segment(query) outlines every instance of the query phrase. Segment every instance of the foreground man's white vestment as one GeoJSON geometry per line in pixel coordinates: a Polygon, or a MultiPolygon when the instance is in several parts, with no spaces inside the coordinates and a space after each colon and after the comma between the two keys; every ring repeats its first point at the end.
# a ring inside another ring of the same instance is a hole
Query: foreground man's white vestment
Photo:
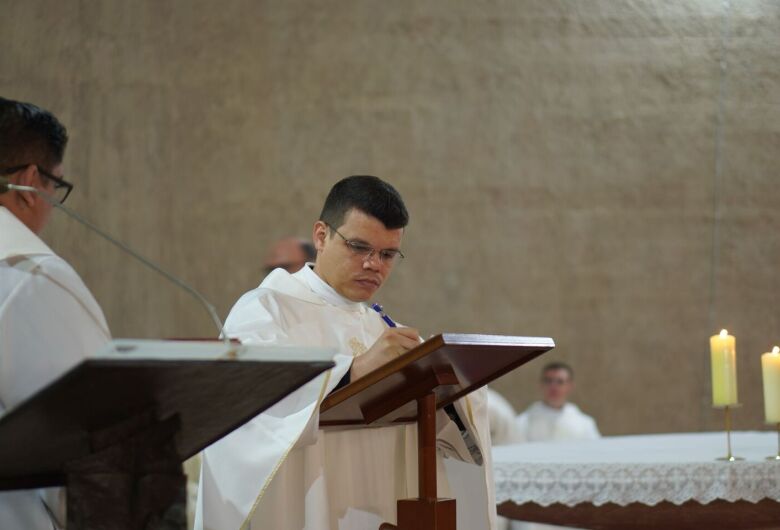
{"type": "MultiPolygon", "coordinates": [[[[226,334],[245,343],[260,344],[337,347],[336,367],[311,382],[204,451],[195,529],[224,530],[247,528],[254,530],[375,530],[381,522],[395,523],[396,500],[417,496],[417,456],[416,425],[339,431],[318,430],[318,405],[349,370],[353,357],[366,352],[387,327],[378,314],[362,303],[351,302],[337,293],[308,266],[292,275],[278,268],[257,288],[243,295],[230,312],[225,326],[226,334]]],[[[476,495],[457,499],[459,520],[462,512],[483,522],[478,527],[468,526],[468,530],[493,530],[495,522],[489,435],[484,393],[478,390],[456,404],[456,409],[480,445],[485,462],[475,480],[473,473],[467,486],[476,495]]],[[[437,416],[440,447],[447,447],[448,455],[471,460],[455,424],[441,412],[437,416]]],[[[439,457],[439,497],[446,497],[451,491],[439,457]]]]}
{"type": "MultiPolygon", "coordinates": [[[[111,338],[103,313],[95,300],[76,272],[6,208],[0,208],[0,325],[0,417],[8,410],[21,403],[88,356],[101,350],[111,338]]],[[[51,530],[55,524],[64,528],[65,514],[64,490],[59,488],[0,493],[0,530],[51,530]]]]}

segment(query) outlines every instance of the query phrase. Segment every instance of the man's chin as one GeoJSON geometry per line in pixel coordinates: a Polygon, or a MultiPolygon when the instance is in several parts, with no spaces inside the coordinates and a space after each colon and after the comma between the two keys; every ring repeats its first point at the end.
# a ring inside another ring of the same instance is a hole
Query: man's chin
{"type": "Polygon", "coordinates": [[[346,293],[346,298],[354,302],[366,302],[370,300],[379,289],[379,286],[357,286],[349,291],[351,292],[346,293]]]}

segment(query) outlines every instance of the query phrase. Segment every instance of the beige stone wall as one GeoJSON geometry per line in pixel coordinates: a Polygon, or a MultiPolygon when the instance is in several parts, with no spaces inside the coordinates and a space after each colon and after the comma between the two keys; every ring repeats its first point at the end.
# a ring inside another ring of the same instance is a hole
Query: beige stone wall
{"type": "MultiPolygon", "coordinates": [[[[36,102],[55,111],[69,127],[72,140],[65,169],[78,186],[69,204],[199,288],[226,314],[234,299],[260,281],[263,250],[275,237],[307,233],[332,182],[348,174],[373,173],[392,181],[406,197],[413,219],[403,246],[408,257],[379,297],[392,316],[429,334],[444,331],[553,335],[559,348],[548,357],[572,362],[578,372],[578,402],[610,434],[718,428],[721,417],[709,408],[708,336],[725,325],[738,336],[742,408],[735,417],[739,428],[762,429],[759,354],[780,340],[779,290],[780,3],[771,0],[719,1],[370,1],[310,2],[283,0],[76,2],[0,0],[0,95],[36,102]],[[715,176],[718,123],[722,123],[721,173],[715,176]],[[723,55],[724,22],[727,18],[728,44],[723,55]],[[720,58],[725,58],[725,84],[721,84],[720,58]]],[[[180,336],[213,334],[209,320],[195,302],[58,214],[45,236],[81,273],[103,307],[116,336],[180,336]]],[[[519,408],[535,398],[538,361],[495,385],[519,408]]]]}

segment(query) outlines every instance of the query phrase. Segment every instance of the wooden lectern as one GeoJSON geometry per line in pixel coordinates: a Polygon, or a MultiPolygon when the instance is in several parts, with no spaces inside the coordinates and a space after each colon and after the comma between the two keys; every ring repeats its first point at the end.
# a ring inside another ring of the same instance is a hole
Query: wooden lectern
{"type": "Polygon", "coordinates": [[[385,426],[416,422],[418,427],[418,466],[419,498],[399,500],[397,507],[397,525],[383,524],[379,530],[456,530],[456,500],[438,498],[436,468],[436,411],[555,347],[551,338],[458,334],[443,334],[435,336],[396,359],[333,393],[324,400],[320,409],[320,427],[325,428],[349,428],[385,426]]]}
{"type": "MultiPolygon", "coordinates": [[[[111,528],[116,530],[163,528],[149,523],[149,517],[138,515],[135,500],[126,501],[121,495],[136,497],[155,492],[154,488],[144,488],[143,478],[135,468],[128,469],[120,491],[111,488],[116,482],[91,481],[93,476],[107,477],[110,474],[94,470],[93,458],[138,437],[138,430],[128,432],[128,425],[145,422],[142,428],[163,426],[162,431],[170,436],[164,440],[167,461],[161,470],[157,461],[152,462],[152,473],[170,484],[173,493],[184,486],[180,462],[232,431],[333,365],[330,348],[281,348],[225,344],[220,342],[115,340],[106,351],[84,361],[0,418],[0,491],[78,484],[85,487],[84,495],[72,503],[68,492],[68,529],[111,528]],[[100,523],[72,511],[99,512],[100,523]],[[111,445],[106,448],[106,433],[110,433],[111,445]],[[168,463],[171,459],[178,469],[173,469],[168,463]]],[[[160,445],[155,441],[161,428],[148,438],[151,443],[141,446],[134,444],[126,454],[120,453],[122,466],[128,466],[128,460],[144,462],[146,449],[160,459],[160,445]]],[[[150,499],[160,505],[160,499],[150,499]]]]}

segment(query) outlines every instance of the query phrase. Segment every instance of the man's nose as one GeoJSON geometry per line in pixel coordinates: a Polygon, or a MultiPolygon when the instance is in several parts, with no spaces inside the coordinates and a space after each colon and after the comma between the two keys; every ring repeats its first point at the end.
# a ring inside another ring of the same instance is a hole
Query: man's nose
{"type": "Polygon", "coordinates": [[[369,255],[364,258],[363,263],[363,269],[378,270],[382,267],[382,262],[378,251],[373,250],[369,255]]]}

